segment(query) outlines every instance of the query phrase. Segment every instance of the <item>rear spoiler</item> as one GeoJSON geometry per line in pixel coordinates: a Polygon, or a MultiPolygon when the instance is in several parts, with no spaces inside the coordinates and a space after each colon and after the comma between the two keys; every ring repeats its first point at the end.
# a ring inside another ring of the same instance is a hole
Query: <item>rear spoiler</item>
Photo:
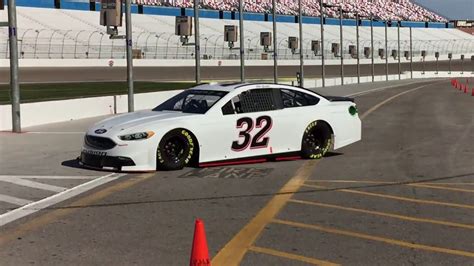
{"type": "Polygon", "coordinates": [[[347,97],[335,96],[325,96],[325,98],[332,102],[343,102],[347,101],[355,103],[353,102],[355,102],[354,98],[347,97]]]}

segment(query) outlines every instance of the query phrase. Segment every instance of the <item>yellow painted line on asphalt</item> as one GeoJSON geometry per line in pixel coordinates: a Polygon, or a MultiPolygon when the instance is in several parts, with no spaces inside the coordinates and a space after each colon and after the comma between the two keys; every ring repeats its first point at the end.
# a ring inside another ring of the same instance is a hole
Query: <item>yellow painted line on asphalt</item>
{"type": "MultiPolygon", "coordinates": [[[[385,181],[363,180],[307,180],[307,182],[322,183],[351,183],[372,184],[397,184],[405,182],[403,181],[385,181]]],[[[430,185],[470,185],[468,186],[474,185],[474,182],[431,182],[413,181],[419,183],[415,183],[413,184],[430,185]]],[[[405,181],[408,182],[410,181],[405,181]]]]}
{"type": "Polygon", "coordinates": [[[290,199],[289,202],[320,207],[329,208],[347,211],[367,214],[398,219],[403,220],[414,222],[430,223],[432,224],[470,229],[474,229],[474,225],[457,223],[453,222],[437,220],[431,219],[408,216],[397,214],[384,212],[374,211],[363,209],[342,206],[340,205],[329,204],[311,201],[307,201],[301,200],[290,199]]]}
{"type": "Polygon", "coordinates": [[[308,178],[318,161],[312,160],[303,163],[303,165],[298,170],[295,176],[292,177],[268,203],[258,212],[256,216],[235,235],[217,254],[212,260],[212,264],[219,266],[219,265],[226,266],[239,265],[245,254],[259,236],[266,225],[270,223],[272,219],[276,216],[286,203],[300,188],[308,178]]]}
{"type": "MultiPolygon", "coordinates": [[[[409,202],[424,204],[427,204],[443,206],[459,208],[474,209],[474,205],[469,205],[453,203],[436,201],[429,200],[425,200],[403,197],[377,193],[361,191],[357,190],[347,189],[334,189],[334,191],[339,192],[343,192],[363,195],[390,199],[409,202]]],[[[305,184],[302,186],[306,187],[322,189],[321,188],[327,189],[327,187],[312,185],[305,184]]]]}
{"type": "Polygon", "coordinates": [[[338,264],[322,260],[312,258],[299,255],[291,253],[284,252],[272,249],[260,247],[252,246],[248,249],[253,252],[260,253],[275,256],[288,259],[295,260],[307,263],[314,265],[329,266],[337,266],[341,264],[338,264]]]}
{"type": "Polygon", "coordinates": [[[274,223],[296,227],[310,229],[324,232],[334,234],[341,235],[358,238],[380,242],[384,243],[403,247],[428,251],[461,256],[470,257],[474,258],[474,254],[473,252],[458,250],[426,245],[413,243],[408,242],[394,239],[371,235],[362,233],[328,227],[318,225],[314,224],[306,224],[297,222],[275,219],[272,222],[274,223]]]}
{"type": "Polygon", "coordinates": [[[461,185],[474,186],[474,182],[436,182],[434,183],[424,183],[422,184],[433,185],[461,185]]]}
{"type": "MultiPolygon", "coordinates": [[[[286,203],[304,184],[309,177],[317,161],[307,161],[299,168],[296,175],[292,177],[276,195],[258,212],[256,216],[237,233],[216,255],[212,260],[212,265],[223,266],[228,266],[239,265],[245,254],[259,236],[267,224],[276,216],[286,203]]],[[[370,114],[389,102],[403,95],[433,84],[427,84],[397,94],[387,99],[371,108],[360,116],[361,120],[366,118],[370,114]]]]}
{"type": "Polygon", "coordinates": [[[394,184],[397,182],[381,181],[376,181],[358,180],[307,180],[307,182],[322,183],[349,183],[374,184],[394,184]]]}
{"type": "Polygon", "coordinates": [[[417,187],[424,188],[428,188],[444,190],[448,190],[462,192],[474,193],[474,190],[470,189],[455,188],[451,187],[445,187],[451,185],[474,185],[474,183],[458,183],[454,182],[434,183],[426,182],[428,183],[417,181],[413,181],[415,183],[408,183],[412,181],[393,181],[394,182],[386,181],[376,181],[360,180],[362,181],[354,180],[307,180],[307,183],[351,183],[383,185],[387,184],[388,185],[404,185],[417,187]],[[443,184],[445,186],[439,186],[443,184]]]}
{"type": "Polygon", "coordinates": [[[410,186],[416,187],[433,189],[444,190],[459,192],[474,193],[474,190],[470,189],[466,189],[449,187],[440,186],[436,185],[426,184],[421,184],[415,183],[417,184],[407,184],[410,186]]]}
{"type": "Polygon", "coordinates": [[[8,242],[26,234],[29,232],[34,231],[59,219],[78,210],[83,206],[86,207],[112,194],[131,187],[146,180],[155,175],[154,173],[148,173],[146,174],[142,174],[138,176],[130,178],[111,186],[84,197],[74,202],[63,208],[57,209],[53,211],[45,213],[45,214],[29,221],[16,227],[10,231],[3,232],[0,236],[0,247],[8,242]]]}

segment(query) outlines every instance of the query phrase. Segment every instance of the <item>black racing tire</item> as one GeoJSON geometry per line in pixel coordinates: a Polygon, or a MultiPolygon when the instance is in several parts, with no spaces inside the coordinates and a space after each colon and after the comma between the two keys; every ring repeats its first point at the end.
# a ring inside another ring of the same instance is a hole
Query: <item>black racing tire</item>
{"type": "Polygon", "coordinates": [[[191,132],[185,129],[176,129],[167,133],[161,140],[158,146],[157,151],[157,170],[179,170],[185,167],[191,160],[195,151],[195,142],[193,139],[191,132]]]}
{"type": "Polygon", "coordinates": [[[305,130],[303,135],[301,151],[301,156],[306,159],[319,159],[323,157],[331,148],[332,142],[332,133],[331,128],[324,122],[320,121],[316,121],[309,124],[305,130]]]}

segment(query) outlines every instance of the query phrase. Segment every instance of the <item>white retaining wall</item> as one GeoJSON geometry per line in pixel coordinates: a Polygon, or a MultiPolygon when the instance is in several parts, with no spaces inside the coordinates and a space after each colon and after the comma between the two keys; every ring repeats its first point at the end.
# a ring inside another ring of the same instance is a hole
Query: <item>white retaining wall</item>
{"type": "MultiPolygon", "coordinates": [[[[113,114],[116,107],[117,114],[127,112],[127,95],[119,95],[117,96],[110,96],[54,101],[21,104],[21,120],[22,128],[32,126],[99,116],[113,114]]],[[[158,105],[167,99],[182,91],[180,90],[135,94],[135,110],[150,109],[158,105]]],[[[448,72],[440,72],[437,74],[434,72],[427,72],[424,74],[417,72],[413,72],[413,78],[417,79],[428,78],[474,77],[474,73],[466,71],[462,75],[460,71],[449,74],[448,72]]],[[[11,105],[0,105],[0,130],[6,131],[12,129],[11,105]]],[[[321,80],[315,80],[305,79],[305,87],[312,88],[321,87],[321,80]]],[[[334,86],[342,84],[340,78],[326,79],[326,86],[334,86]]],[[[347,77],[344,81],[345,84],[352,84],[357,83],[357,77],[347,77]]],[[[386,81],[386,76],[375,76],[375,81],[386,81]]],[[[401,75],[401,79],[410,79],[410,73],[406,72],[401,75]]],[[[361,83],[366,82],[371,82],[371,77],[361,77],[361,83]]],[[[389,80],[397,80],[399,75],[389,75],[389,80]]],[[[291,82],[283,82],[281,83],[291,84],[291,82]]]]}
{"type": "MultiPolygon", "coordinates": [[[[126,59],[19,59],[19,67],[126,67],[126,59]]],[[[134,67],[173,67],[194,66],[195,62],[194,59],[173,60],[157,59],[133,59],[134,67]]],[[[201,66],[240,66],[240,60],[203,60],[201,62],[201,66]]],[[[246,66],[273,66],[273,58],[268,60],[246,60],[246,66]]],[[[299,66],[299,60],[279,60],[278,63],[281,66],[299,66]]],[[[321,65],[321,60],[304,60],[305,66],[316,65],[321,65]]],[[[0,59],[0,68],[9,68],[10,64],[9,59],[0,59]]],[[[340,60],[329,59],[324,61],[326,65],[340,65],[340,60]]],[[[355,65],[357,60],[344,58],[344,65],[355,65]]],[[[385,59],[377,58],[373,61],[377,64],[385,64],[385,59]]],[[[361,59],[359,64],[371,64],[371,59],[361,59]]],[[[471,63],[470,60],[471,55],[465,55],[465,62],[466,66],[471,63]]],[[[437,59],[433,56],[427,56],[424,61],[434,61],[437,59]]],[[[422,62],[422,57],[414,57],[412,62],[422,62]]],[[[389,58],[388,63],[397,63],[398,59],[389,58]]],[[[439,60],[448,60],[447,55],[440,55],[439,60]]],[[[410,63],[403,56],[400,63],[410,63]]],[[[459,59],[461,55],[453,55],[453,59],[459,59]]]]}

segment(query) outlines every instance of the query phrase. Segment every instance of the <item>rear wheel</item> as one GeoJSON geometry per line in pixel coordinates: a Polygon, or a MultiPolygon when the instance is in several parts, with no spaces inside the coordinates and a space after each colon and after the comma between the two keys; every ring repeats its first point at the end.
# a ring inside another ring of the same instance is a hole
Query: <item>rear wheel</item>
{"type": "Polygon", "coordinates": [[[301,155],[303,158],[312,159],[319,159],[323,157],[330,149],[332,144],[332,134],[331,130],[327,124],[319,121],[315,121],[308,125],[304,133],[302,142],[301,155]]]}
{"type": "Polygon", "coordinates": [[[176,129],[167,133],[161,140],[158,147],[157,152],[157,170],[177,170],[181,169],[187,165],[191,160],[195,151],[195,143],[190,132],[184,129],[176,129]]]}

